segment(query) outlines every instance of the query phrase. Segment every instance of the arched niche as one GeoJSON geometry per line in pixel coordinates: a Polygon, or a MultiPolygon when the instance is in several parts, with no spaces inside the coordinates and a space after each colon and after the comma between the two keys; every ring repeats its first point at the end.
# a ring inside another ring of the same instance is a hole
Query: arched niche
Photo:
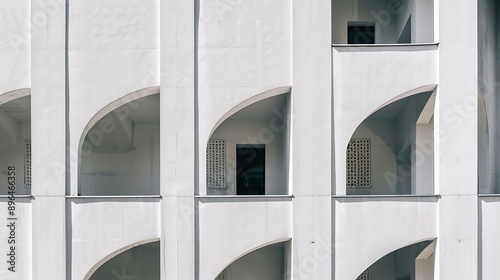
{"type": "Polygon", "coordinates": [[[384,280],[388,279],[407,280],[423,280],[434,279],[435,251],[436,241],[427,240],[401,248],[390,253],[379,259],[357,277],[356,280],[361,280],[370,279],[375,280],[379,279],[384,280]]]}
{"type": "Polygon", "coordinates": [[[257,248],[241,256],[226,267],[214,280],[218,280],[222,279],[227,280],[237,279],[242,280],[260,279],[264,280],[283,279],[287,280],[291,278],[291,266],[290,241],[280,242],[257,248]]]}
{"type": "Polygon", "coordinates": [[[154,87],[132,93],[108,105],[94,116],[83,132],[79,147],[79,187],[78,194],[84,196],[159,195],[160,145],[160,121],[159,88],[154,87]]]}
{"type": "Polygon", "coordinates": [[[218,121],[209,138],[206,150],[206,195],[283,195],[288,194],[288,175],[290,142],[289,144],[290,122],[290,87],[280,88],[263,93],[243,102],[231,110],[218,121]]]}
{"type": "Polygon", "coordinates": [[[160,242],[157,238],[152,240],[147,240],[129,245],[109,255],[97,263],[87,274],[83,280],[98,280],[121,279],[160,279],[160,242]]]}
{"type": "Polygon", "coordinates": [[[366,118],[357,128],[352,135],[346,149],[346,195],[387,195],[410,194],[433,194],[434,154],[434,114],[435,94],[434,90],[433,91],[419,92],[400,98],[396,98],[380,107],[366,118]]]}
{"type": "Polygon", "coordinates": [[[27,195],[31,193],[31,188],[32,184],[31,179],[31,104],[30,89],[19,89],[0,95],[0,161],[1,175],[0,194],[5,195],[9,192],[7,183],[9,178],[13,173],[9,172],[9,167],[14,168],[16,187],[15,194],[20,195],[27,195]]]}

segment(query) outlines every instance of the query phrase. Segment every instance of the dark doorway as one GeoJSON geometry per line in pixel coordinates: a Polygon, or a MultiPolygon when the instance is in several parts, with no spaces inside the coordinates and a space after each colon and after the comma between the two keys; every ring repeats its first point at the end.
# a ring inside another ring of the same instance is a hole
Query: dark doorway
{"type": "Polygon", "coordinates": [[[236,146],[237,152],[236,160],[237,162],[237,195],[265,195],[265,145],[247,145],[239,144],[236,146]]]}
{"type": "Polygon", "coordinates": [[[358,22],[348,22],[348,44],[375,44],[375,22],[368,22],[360,21],[358,22]]]}

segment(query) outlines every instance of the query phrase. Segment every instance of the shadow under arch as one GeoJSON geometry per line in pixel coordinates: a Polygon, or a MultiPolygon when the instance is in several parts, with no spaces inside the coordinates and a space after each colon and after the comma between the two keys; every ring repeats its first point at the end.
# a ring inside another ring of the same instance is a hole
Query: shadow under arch
{"type": "MultiPolygon", "coordinates": [[[[2,109],[6,111],[0,109],[0,114],[6,114],[7,120],[0,119],[0,127],[2,128],[3,132],[0,138],[1,139],[9,138],[9,140],[4,142],[16,146],[19,140],[17,135],[18,133],[18,125],[13,124],[20,121],[15,115],[17,115],[23,111],[29,111],[27,117],[30,117],[30,113],[31,111],[29,99],[23,101],[24,105],[17,104],[10,109],[12,103],[17,100],[21,101],[21,98],[27,97],[30,98],[31,94],[31,90],[27,88],[10,91],[0,95],[0,107],[8,106],[2,109]]],[[[24,117],[22,121],[31,122],[31,119],[27,120],[24,117]]]]}
{"type": "Polygon", "coordinates": [[[291,87],[287,86],[269,90],[256,95],[240,103],[229,110],[217,121],[209,135],[205,148],[206,162],[206,180],[206,195],[284,195],[288,193],[289,149],[290,119],[289,115],[291,98],[291,87]]]}
{"type": "MultiPolygon", "coordinates": [[[[160,238],[153,238],[151,239],[143,240],[141,241],[132,243],[117,250],[111,253],[96,263],[89,271],[86,275],[85,274],[84,280],[89,280],[93,279],[91,278],[99,269],[100,268],[109,261],[123,253],[129,250],[145,245],[157,245],[153,243],[158,243],[158,251],[159,249],[160,238]]],[[[159,258],[160,256],[158,254],[158,261],[159,263],[159,258]]],[[[158,270],[160,269],[158,266],[158,270]]],[[[119,273],[122,271],[118,271],[119,273]]]]}
{"type": "MultiPolygon", "coordinates": [[[[23,195],[29,195],[31,192],[31,132],[31,88],[21,88],[0,94],[0,164],[4,166],[15,166],[17,182],[16,194],[23,195]]],[[[0,184],[0,194],[5,195],[8,193],[8,185],[0,184]]],[[[7,171],[0,175],[0,179],[7,181],[7,171]]]]}
{"type": "Polygon", "coordinates": [[[141,98],[160,93],[160,86],[154,86],[135,91],[124,96],[110,103],[97,112],[89,121],[82,132],[78,148],[79,153],[80,153],[86,136],[91,129],[93,128],[96,123],[108,114],[114,110],[120,107],[129,103],[137,100],[141,98]]]}
{"type": "Polygon", "coordinates": [[[377,260],[373,262],[362,272],[356,274],[357,279],[364,279],[362,276],[368,275],[366,279],[416,279],[433,279],[420,274],[419,278],[415,278],[415,273],[430,273],[434,276],[434,271],[435,259],[434,255],[436,246],[437,238],[426,238],[395,249],[384,255],[377,256],[377,260]],[[382,269],[385,275],[374,275],[376,272],[380,273],[382,269]],[[395,273],[391,277],[387,276],[391,273],[395,273]]]}
{"type": "Polygon", "coordinates": [[[290,86],[283,86],[285,87],[280,87],[265,91],[249,98],[240,103],[232,108],[223,115],[216,123],[208,136],[208,140],[217,128],[226,120],[237,112],[246,107],[268,98],[283,94],[290,94],[292,87],[290,86]]]}
{"type": "MultiPolygon", "coordinates": [[[[214,278],[215,279],[224,272],[236,262],[240,260],[244,257],[249,255],[261,249],[272,246],[277,245],[283,245],[283,256],[284,266],[282,271],[283,275],[290,275],[290,269],[291,263],[289,262],[290,256],[290,247],[291,238],[284,238],[282,239],[278,239],[273,241],[267,242],[251,249],[239,255],[232,260],[221,270],[217,274],[214,278]]],[[[287,280],[290,278],[283,278],[287,280]]]]}
{"type": "Polygon", "coordinates": [[[433,194],[434,138],[434,110],[436,98],[436,85],[427,85],[403,93],[378,106],[367,115],[355,128],[350,134],[349,142],[343,144],[346,152],[346,186],[348,195],[385,195],[408,194],[433,194]],[[373,159],[376,165],[371,164],[373,159]]]}
{"type": "MultiPolygon", "coordinates": [[[[135,151],[134,140],[134,135],[137,134],[133,119],[128,118],[133,115],[137,115],[134,110],[141,107],[145,104],[150,107],[154,105],[158,107],[149,114],[156,112],[159,107],[159,100],[152,105],[143,100],[148,100],[156,95],[158,99],[160,95],[160,86],[155,86],[138,90],[128,94],[110,103],[97,112],[89,121],[82,132],[78,146],[78,165],[77,169],[79,174],[77,182],[78,195],[88,195],[83,193],[82,173],[84,164],[83,159],[88,157],[95,151],[102,153],[110,153],[115,154],[125,152],[131,152],[135,151]],[[111,132],[120,131],[123,141],[111,132]],[[111,146],[107,144],[113,141],[118,141],[120,145],[111,146]],[[98,136],[97,139],[89,139],[94,134],[98,136]],[[111,135],[110,137],[105,139],[103,135],[111,135]],[[102,144],[105,147],[97,147],[102,144]]],[[[112,172],[104,171],[92,175],[103,177],[112,177],[118,175],[112,172]]],[[[142,108],[142,114],[148,114],[148,111],[142,108]]],[[[123,195],[133,195],[136,193],[127,193],[123,195]]],[[[159,123],[159,110],[157,120],[159,123]]],[[[140,116],[140,118],[149,119],[140,116]]]]}
{"type": "MultiPolygon", "coordinates": [[[[434,92],[437,88],[438,84],[430,84],[428,85],[422,86],[402,93],[395,97],[390,99],[377,107],[364,116],[362,120],[358,123],[356,127],[360,125],[363,121],[374,113],[385,107],[390,104],[405,98],[422,93],[429,92],[434,92]]],[[[352,130],[351,133],[352,135],[352,130]]]]}

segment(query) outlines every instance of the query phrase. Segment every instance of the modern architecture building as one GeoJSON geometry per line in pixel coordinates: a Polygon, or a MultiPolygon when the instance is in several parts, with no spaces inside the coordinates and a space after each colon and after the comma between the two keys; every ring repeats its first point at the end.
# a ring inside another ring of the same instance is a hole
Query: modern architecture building
{"type": "Polygon", "coordinates": [[[492,0],[64,0],[2,0],[0,8],[0,279],[148,280],[153,279],[184,280],[359,280],[498,279],[500,274],[500,151],[499,100],[500,2],[492,0]]]}

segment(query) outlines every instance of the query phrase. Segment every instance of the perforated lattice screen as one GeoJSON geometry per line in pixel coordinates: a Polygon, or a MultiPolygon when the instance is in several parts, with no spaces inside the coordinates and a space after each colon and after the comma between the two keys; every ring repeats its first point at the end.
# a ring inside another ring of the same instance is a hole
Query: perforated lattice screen
{"type": "Polygon", "coordinates": [[[371,144],[370,139],[352,138],[349,143],[347,150],[347,180],[346,178],[347,187],[371,187],[370,176],[370,149],[371,144]]]}
{"type": "Polygon", "coordinates": [[[207,188],[226,188],[225,171],[225,140],[209,140],[207,148],[207,188]]]}
{"type": "Polygon", "coordinates": [[[24,166],[25,170],[24,177],[24,182],[27,187],[31,187],[31,165],[32,167],[31,160],[31,141],[30,139],[26,139],[25,142],[25,153],[24,166]]]}
{"type": "Polygon", "coordinates": [[[356,280],[369,280],[370,278],[370,273],[369,269],[365,270],[356,280]]]}
{"type": "Polygon", "coordinates": [[[214,280],[225,280],[226,279],[225,275],[225,271],[223,271],[223,273],[222,271],[220,275],[219,273],[219,276],[214,280]]]}

